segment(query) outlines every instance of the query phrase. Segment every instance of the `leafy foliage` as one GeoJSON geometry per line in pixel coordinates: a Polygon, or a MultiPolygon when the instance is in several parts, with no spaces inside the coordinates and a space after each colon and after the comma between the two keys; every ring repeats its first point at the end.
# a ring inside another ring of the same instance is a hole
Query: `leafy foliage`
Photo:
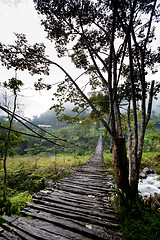
{"type": "MultiPolygon", "coordinates": [[[[22,137],[21,134],[16,133],[12,133],[10,136],[10,140],[9,145],[8,154],[9,156],[13,156],[16,152],[15,146],[16,148],[16,146],[24,144],[27,140],[22,137]]],[[[4,156],[5,152],[5,143],[8,135],[8,131],[1,128],[1,126],[4,127],[8,128],[9,126],[8,124],[4,124],[0,123],[0,154],[1,160],[4,156]]]]}
{"type": "Polygon", "coordinates": [[[31,196],[27,191],[23,192],[20,192],[22,193],[16,194],[16,195],[9,198],[9,201],[11,205],[7,214],[8,215],[14,214],[18,214],[19,215],[22,209],[26,206],[26,202],[31,202],[32,197],[31,196]]]}
{"type": "Polygon", "coordinates": [[[7,81],[9,82],[5,81],[3,85],[4,85],[4,87],[9,89],[10,91],[11,89],[16,96],[17,92],[20,92],[20,87],[24,86],[23,85],[23,82],[22,81],[17,79],[18,78],[12,78],[7,81]]]}
{"type": "Polygon", "coordinates": [[[140,240],[151,239],[156,240],[159,238],[160,234],[160,215],[159,213],[154,211],[155,210],[147,209],[143,204],[143,203],[138,200],[137,201],[134,205],[129,203],[126,207],[119,209],[119,215],[118,217],[120,221],[121,225],[121,230],[123,234],[124,237],[129,240],[140,240]]]}
{"type": "Polygon", "coordinates": [[[46,57],[45,54],[45,47],[43,43],[37,44],[37,43],[32,46],[30,45],[29,44],[24,34],[19,34],[15,33],[17,40],[15,41],[15,45],[7,45],[0,43],[0,58],[3,66],[6,66],[7,69],[13,68],[16,70],[20,70],[24,71],[26,69],[28,70],[30,74],[40,74],[42,73],[48,75],[49,73],[48,63],[43,59],[42,58],[46,57]]]}

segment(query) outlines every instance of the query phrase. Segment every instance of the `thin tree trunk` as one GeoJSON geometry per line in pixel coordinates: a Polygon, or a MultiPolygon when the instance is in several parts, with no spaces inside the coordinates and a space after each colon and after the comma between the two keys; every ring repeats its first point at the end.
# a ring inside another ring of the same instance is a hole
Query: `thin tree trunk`
{"type": "Polygon", "coordinates": [[[13,121],[16,108],[16,104],[17,96],[15,93],[14,104],[14,106],[13,113],[10,120],[8,121],[10,121],[8,133],[7,138],[5,142],[5,151],[3,163],[4,173],[4,179],[3,194],[3,202],[5,202],[7,197],[7,165],[6,167],[8,153],[10,141],[10,137],[12,125],[13,121]]]}
{"type": "Polygon", "coordinates": [[[130,122],[130,99],[129,102],[127,113],[127,117],[128,133],[128,144],[129,160],[129,184],[131,184],[131,177],[132,161],[132,134],[130,122]]]}
{"type": "Polygon", "coordinates": [[[129,35],[128,40],[129,55],[130,73],[130,78],[131,88],[132,100],[133,110],[134,128],[134,141],[132,153],[132,161],[130,179],[130,185],[132,198],[136,198],[135,197],[138,193],[138,189],[139,171],[139,167],[137,155],[138,149],[138,128],[137,113],[136,98],[135,94],[134,77],[133,71],[134,73],[133,64],[133,58],[131,44],[131,39],[129,35]]]}

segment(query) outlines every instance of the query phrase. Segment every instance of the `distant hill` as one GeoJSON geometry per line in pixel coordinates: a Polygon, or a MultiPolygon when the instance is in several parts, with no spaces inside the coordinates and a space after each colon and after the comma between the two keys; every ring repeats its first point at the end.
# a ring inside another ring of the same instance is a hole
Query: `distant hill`
{"type": "Polygon", "coordinates": [[[56,114],[54,110],[49,110],[43,113],[38,117],[34,117],[32,121],[30,121],[36,125],[51,125],[51,127],[56,129],[57,128],[64,127],[68,124],[66,122],[62,122],[58,121],[57,116],[56,118],[56,114]]]}
{"type": "Polygon", "coordinates": [[[0,115],[0,122],[5,123],[7,122],[7,120],[6,116],[2,115],[1,117],[0,115]]]}
{"type": "MultiPolygon", "coordinates": [[[[55,129],[71,125],[66,122],[61,122],[57,119],[56,114],[54,110],[49,110],[43,113],[38,117],[37,116],[32,119],[34,120],[30,121],[36,125],[49,125],[53,128],[55,129]]],[[[73,113],[70,108],[67,108],[64,113],[71,116],[78,115],[74,113],[73,113]]],[[[83,113],[80,118],[81,120],[86,118],[88,114],[87,112],[83,112],[83,113]]]]}

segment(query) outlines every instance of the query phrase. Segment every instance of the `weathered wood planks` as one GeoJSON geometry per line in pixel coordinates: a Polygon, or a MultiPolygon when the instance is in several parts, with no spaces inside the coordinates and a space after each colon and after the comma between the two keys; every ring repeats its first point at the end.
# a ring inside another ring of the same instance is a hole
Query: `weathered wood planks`
{"type": "Polygon", "coordinates": [[[47,188],[44,190],[39,192],[33,196],[33,203],[27,203],[27,207],[22,210],[22,216],[3,216],[4,223],[0,229],[0,240],[9,239],[14,239],[19,240],[24,239],[28,240],[39,239],[50,240],[54,239],[63,240],[71,239],[78,240],[84,240],[88,239],[99,240],[112,239],[118,240],[122,239],[122,235],[118,233],[119,227],[114,210],[111,205],[110,201],[111,185],[111,176],[107,176],[105,173],[106,171],[103,163],[102,150],[102,140],[100,137],[95,152],[92,157],[69,176],[61,180],[54,185],[54,188],[47,188]]]}

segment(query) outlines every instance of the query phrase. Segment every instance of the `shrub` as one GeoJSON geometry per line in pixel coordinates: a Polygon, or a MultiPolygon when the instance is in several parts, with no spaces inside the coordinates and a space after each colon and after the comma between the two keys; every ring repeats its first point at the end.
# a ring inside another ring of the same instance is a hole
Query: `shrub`
{"type": "Polygon", "coordinates": [[[30,202],[32,198],[30,194],[26,191],[24,192],[22,192],[17,195],[14,196],[9,198],[10,203],[11,205],[9,211],[10,216],[11,214],[15,214],[19,215],[21,210],[26,206],[26,202],[30,202]]]}

